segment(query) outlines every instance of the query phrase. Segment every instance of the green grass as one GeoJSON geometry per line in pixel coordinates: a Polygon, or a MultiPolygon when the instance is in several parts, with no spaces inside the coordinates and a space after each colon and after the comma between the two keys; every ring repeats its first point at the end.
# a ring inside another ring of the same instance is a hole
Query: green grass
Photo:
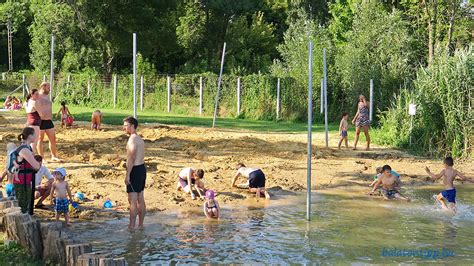
{"type": "Polygon", "coordinates": [[[25,249],[18,245],[19,244],[12,243],[6,246],[3,241],[3,235],[0,234],[1,237],[0,242],[0,265],[43,265],[42,261],[33,259],[26,253],[25,249]]]}
{"type": "MultiPolygon", "coordinates": [[[[307,131],[307,124],[303,123],[247,120],[232,118],[217,118],[216,125],[217,128],[235,129],[241,129],[254,131],[267,132],[301,133],[307,131]]],[[[137,115],[140,123],[157,123],[173,125],[193,126],[202,127],[212,127],[213,118],[201,116],[187,116],[170,113],[165,113],[153,111],[138,111],[137,115]]],[[[100,109],[104,114],[104,123],[114,125],[122,125],[125,117],[133,114],[133,110],[106,109],[102,108],[100,109]]],[[[74,117],[76,121],[90,121],[91,115],[95,108],[73,106],[69,106],[70,111],[74,117]]],[[[313,125],[313,132],[324,132],[324,124],[313,125]]],[[[338,124],[329,124],[328,130],[334,133],[338,131],[338,124]]],[[[59,106],[55,104],[53,110],[58,110],[59,106]]]]}

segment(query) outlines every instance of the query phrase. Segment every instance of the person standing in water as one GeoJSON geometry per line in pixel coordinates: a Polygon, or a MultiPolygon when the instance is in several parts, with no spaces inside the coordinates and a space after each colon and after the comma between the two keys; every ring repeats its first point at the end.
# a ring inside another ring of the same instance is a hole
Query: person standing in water
{"type": "Polygon", "coordinates": [[[128,199],[130,206],[130,215],[129,230],[133,230],[135,227],[137,215],[138,215],[138,227],[142,228],[146,211],[146,207],[144,197],[144,191],[146,179],[146,168],[144,164],[144,140],[137,134],[136,130],[138,126],[138,122],[135,118],[130,116],[123,120],[123,130],[130,136],[126,146],[127,154],[125,184],[128,195],[128,199]]]}
{"type": "Polygon", "coordinates": [[[57,154],[56,137],[54,125],[52,121],[52,103],[49,98],[50,88],[50,83],[44,82],[40,84],[39,96],[36,102],[36,108],[41,118],[40,131],[40,135],[37,146],[38,154],[44,158],[43,142],[45,133],[48,137],[49,141],[49,145],[51,156],[52,161],[60,161],[57,154]]]}
{"type": "Polygon", "coordinates": [[[446,157],[444,160],[444,169],[438,174],[433,174],[428,167],[424,167],[428,175],[435,180],[439,179],[439,178],[443,177],[443,182],[445,190],[440,193],[434,197],[436,201],[440,203],[443,209],[447,210],[451,210],[456,214],[456,190],[453,183],[456,177],[458,177],[464,181],[469,180],[467,181],[473,182],[473,180],[465,176],[458,171],[453,168],[454,162],[452,157],[446,157]],[[448,201],[448,205],[446,204],[444,200],[448,201]]]}
{"type": "Polygon", "coordinates": [[[256,194],[257,198],[260,198],[260,193],[264,193],[266,199],[270,199],[270,194],[266,191],[265,186],[265,182],[266,180],[265,175],[261,169],[257,168],[246,167],[243,163],[238,163],[236,167],[237,172],[233,178],[232,177],[232,182],[231,187],[235,187],[235,184],[238,177],[241,176],[248,178],[249,187],[249,191],[256,194]]]}
{"type": "Polygon", "coordinates": [[[357,112],[352,121],[353,125],[354,123],[356,127],[356,134],[354,142],[354,148],[352,149],[356,150],[361,128],[363,128],[367,143],[366,150],[370,150],[370,143],[369,128],[370,124],[369,109],[370,106],[366,99],[364,95],[359,95],[359,99],[357,112]]]}

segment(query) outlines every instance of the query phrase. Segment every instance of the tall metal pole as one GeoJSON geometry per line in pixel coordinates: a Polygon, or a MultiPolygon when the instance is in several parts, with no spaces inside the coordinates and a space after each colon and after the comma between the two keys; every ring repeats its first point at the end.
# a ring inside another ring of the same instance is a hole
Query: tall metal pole
{"type": "Polygon", "coordinates": [[[324,99],[325,125],[325,140],[326,148],[328,148],[328,119],[327,100],[327,75],[326,56],[326,48],[324,48],[323,51],[323,57],[324,75],[324,99]]]}
{"type": "Polygon", "coordinates": [[[116,108],[117,96],[117,75],[114,75],[113,90],[113,98],[114,108],[116,108]]]}
{"type": "Polygon", "coordinates": [[[369,120],[372,121],[373,115],[373,79],[371,79],[370,82],[370,99],[369,116],[369,120]]]}
{"type": "Polygon", "coordinates": [[[308,89],[308,143],[307,166],[307,220],[309,221],[311,218],[311,170],[312,162],[311,164],[312,158],[312,67],[313,45],[311,41],[309,43],[309,63],[308,61],[309,66],[308,89]]]}
{"type": "Polygon", "coordinates": [[[136,33],[133,33],[133,106],[134,118],[137,118],[137,114],[136,97],[136,77],[137,73],[136,64],[136,49],[137,51],[136,42],[136,33]]]}
{"type": "Polygon", "coordinates": [[[53,34],[51,37],[51,58],[50,75],[50,92],[49,97],[50,95],[50,99],[52,102],[52,98],[54,83],[54,43],[55,39],[53,34]]]}
{"type": "Polygon", "coordinates": [[[140,107],[141,111],[143,111],[144,99],[143,100],[144,94],[144,78],[145,77],[141,76],[140,83],[140,107]]]}
{"type": "Polygon", "coordinates": [[[200,97],[199,102],[199,113],[202,114],[203,108],[203,79],[204,78],[200,77],[199,82],[199,93],[200,97]]]}
{"type": "Polygon", "coordinates": [[[280,78],[278,78],[277,81],[277,98],[276,111],[276,115],[277,121],[280,117],[280,111],[281,105],[280,107],[281,102],[280,97],[281,97],[280,92],[280,78]]]}
{"type": "Polygon", "coordinates": [[[168,75],[167,80],[167,112],[170,112],[171,110],[171,79],[168,75]]]}
{"type": "Polygon", "coordinates": [[[226,47],[226,43],[224,42],[222,54],[221,63],[220,72],[218,80],[218,85],[217,89],[215,107],[213,121],[213,128],[215,128],[216,123],[216,119],[218,108],[218,104],[220,92],[220,88],[221,86],[223,69],[224,65],[225,51],[226,47]]]}
{"type": "Polygon", "coordinates": [[[320,101],[320,114],[323,114],[324,110],[324,79],[325,78],[321,79],[321,84],[320,101]]]}
{"type": "Polygon", "coordinates": [[[24,99],[26,95],[26,81],[25,74],[23,74],[22,77],[22,81],[23,83],[22,82],[23,86],[22,84],[23,95],[22,93],[24,99]]]}
{"type": "Polygon", "coordinates": [[[241,107],[240,109],[241,105],[241,80],[239,76],[237,79],[237,115],[240,115],[241,107]]]}
{"type": "Polygon", "coordinates": [[[7,30],[8,48],[8,60],[9,68],[8,68],[10,72],[13,71],[13,54],[12,49],[13,51],[12,44],[12,27],[10,19],[7,23],[7,30]]]}

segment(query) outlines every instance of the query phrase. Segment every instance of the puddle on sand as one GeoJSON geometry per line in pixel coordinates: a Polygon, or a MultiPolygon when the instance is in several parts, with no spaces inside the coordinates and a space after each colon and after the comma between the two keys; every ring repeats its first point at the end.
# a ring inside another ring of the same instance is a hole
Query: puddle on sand
{"type": "Polygon", "coordinates": [[[403,192],[414,201],[408,203],[397,201],[385,201],[380,198],[364,196],[366,189],[359,187],[349,187],[313,192],[312,219],[310,223],[305,220],[306,202],[305,194],[297,194],[280,198],[269,202],[249,200],[236,207],[222,209],[222,221],[207,221],[203,216],[201,209],[172,213],[156,213],[145,217],[145,230],[129,233],[126,229],[129,219],[123,219],[94,224],[83,223],[75,225],[75,230],[81,230],[80,237],[83,241],[92,243],[94,248],[112,250],[118,255],[124,256],[130,264],[141,263],[207,263],[315,263],[319,262],[363,264],[368,263],[439,263],[474,264],[474,206],[474,186],[463,185],[458,188],[458,214],[454,216],[438,209],[431,197],[443,188],[438,186],[408,188],[403,192]],[[398,256],[403,249],[407,252],[404,256],[398,256]]]}

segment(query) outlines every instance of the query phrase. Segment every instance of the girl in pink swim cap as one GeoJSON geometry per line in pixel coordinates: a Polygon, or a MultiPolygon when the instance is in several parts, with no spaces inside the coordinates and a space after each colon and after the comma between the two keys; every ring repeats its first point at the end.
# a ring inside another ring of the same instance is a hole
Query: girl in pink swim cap
{"type": "Polygon", "coordinates": [[[207,218],[214,219],[219,219],[220,215],[220,210],[218,202],[215,199],[215,192],[212,190],[207,190],[205,194],[205,203],[203,209],[205,214],[207,218]]]}

